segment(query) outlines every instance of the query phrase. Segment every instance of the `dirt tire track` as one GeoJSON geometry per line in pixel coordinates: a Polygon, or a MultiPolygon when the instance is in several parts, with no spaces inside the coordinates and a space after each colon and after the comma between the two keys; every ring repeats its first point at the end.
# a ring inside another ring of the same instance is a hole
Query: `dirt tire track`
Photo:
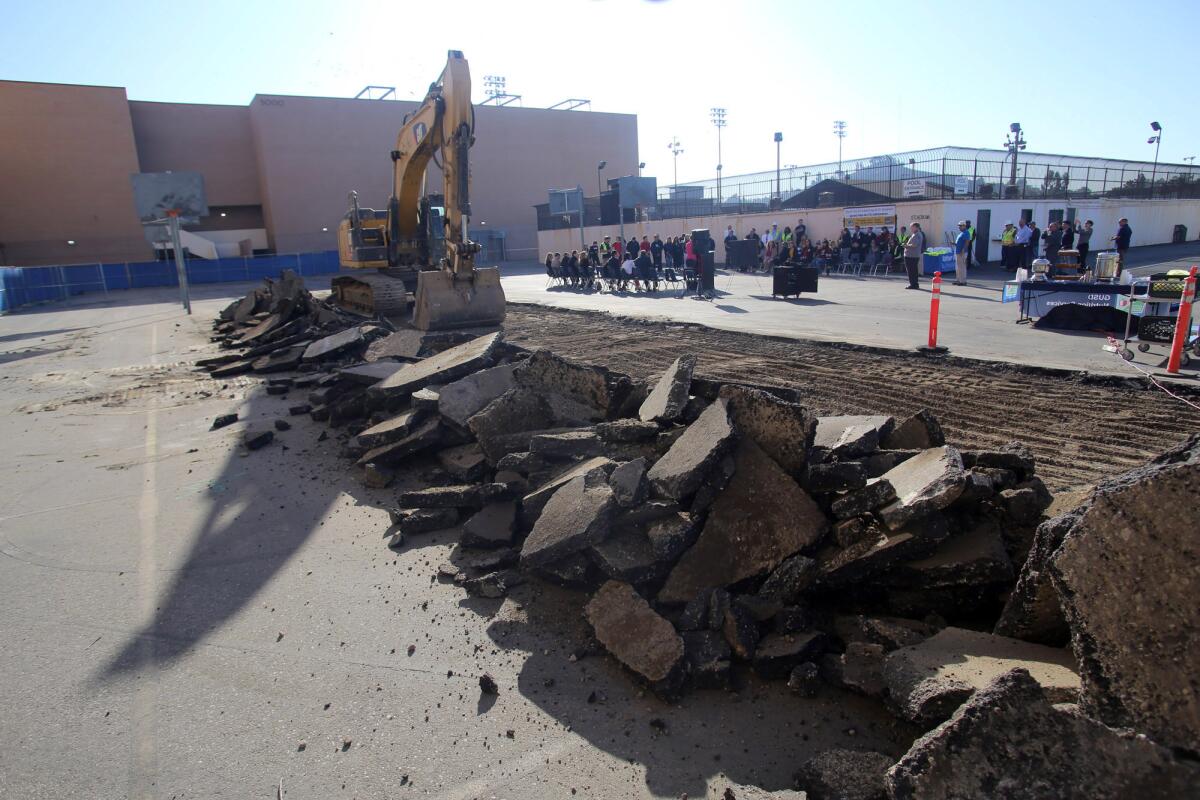
{"type": "Polygon", "coordinates": [[[1094,381],[1078,375],[1021,370],[1007,365],[959,360],[933,360],[912,355],[714,330],[693,325],[625,319],[605,314],[509,304],[506,328],[508,340],[526,347],[547,347],[560,354],[643,378],[657,375],[676,357],[689,351],[699,356],[698,373],[707,377],[790,387],[799,391],[811,407],[822,413],[884,413],[902,417],[928,407],[938,416],[950,441],[966,448],[994,447],[1012,440],[1024,441],[1037,456],[1039,473],[1053,490],[1083,487],[1136,466],[1200,428],[1200,414],[1159,391],[1145,388],[1132,381],[1094,381]]]}

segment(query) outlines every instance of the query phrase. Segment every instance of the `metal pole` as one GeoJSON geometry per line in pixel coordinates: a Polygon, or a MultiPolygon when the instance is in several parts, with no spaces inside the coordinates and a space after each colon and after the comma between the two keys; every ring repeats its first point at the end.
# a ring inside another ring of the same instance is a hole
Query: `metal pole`
{"type": "Polygon", "coordinates": [[[178,213],[169,212],[169,221],[173,247],[181,295],[182,304],[187,314],[191,315],[190,296],[186,271],[180,238],[180,227],[178,213]]]}
{"type": "Polygon", "coordinates": [[[1159,149],[1161,142],[1161,128],[1155,137],[1156,148],[1155,152],[1154,163],[1150,188],[1150,199],[1153,199],[1154,193],[1154,186],[1156,178],[1157,167],[1157,163],[1159,155],[1159,149]]]}
{"type": "Polygon", "coordinates": [[[718,205],[723,197],[722,190],[722,169],[723,165],[721,143],[721,126],[717,125],[718,135],[718,154],[717,177],[717,185],[718,205]]]}
{"type": "Polygon", "coordinates": [[[973,174],[971,188],[971,196],[973,199],[977,196],[978,176],[978,158],[974,158],[973,174]]]}
{"type": "Polygon", "coordinates": [[[776,180],[776,198],[781,201],[781,182],[780,175],[781,153],[781,141],[777,139],[776,141],[777,147],[777,157],[776,180]]]}
{"type": "Polygon", "coordinates": [[[106,299],[108,296],[108,290],[107,283],[104,272],[104,267],[103,263],[98,263],[97,265],[99,272],[102,286],[106,299]]]}

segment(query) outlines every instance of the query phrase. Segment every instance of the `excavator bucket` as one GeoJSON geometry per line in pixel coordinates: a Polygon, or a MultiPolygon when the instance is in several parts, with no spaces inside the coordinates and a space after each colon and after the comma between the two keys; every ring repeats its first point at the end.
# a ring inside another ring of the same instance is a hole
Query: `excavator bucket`
{"type": "Polygon", "coordinates": [[[471,327],[500,326],[505,318],[505,296],[500,281],[499,267],[475,268],[470,278],[456,278],[451,272],[443,270],[419,272],[413,319],[413,326],[420,330],[444,330],[471,327]]]}

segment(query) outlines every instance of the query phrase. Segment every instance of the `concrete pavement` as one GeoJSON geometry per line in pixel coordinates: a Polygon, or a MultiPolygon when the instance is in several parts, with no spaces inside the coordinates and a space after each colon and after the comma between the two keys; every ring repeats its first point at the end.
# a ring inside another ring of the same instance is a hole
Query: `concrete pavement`
{"type": "Polygon", "coordinates": [[[287,798],[636,798],[719,797],[732,782],[788,788],[797,765],[827,747],[865,747],[898,754],[896,742],[915,735],[864,699],[834,691],[808,701],[751,680],[740,693],[699,692],[672,706],[644,694],[607,658],[571,657],[585,640],[576,596],[527,585],[503,602],[470,599],[460,588],[433,582],[437,566],[453,556],[449,534],[418,536],[396,552],[384,547],[390,490],[364,490],[338,454],[340,443],[302,415],[266,449],[244,454],[239,437],[248,424],[269,424],[302,397],[269,397],[255,378],[212,379],[191,369],[195,357],[216,351],[207,341],[208,323],[232,287],[201,290],[190,319],[176,307],[174,290],[135,293],[136,304],[45,308],[0,319],[0,467],[7,483],[0,501],[0,736],[0,798],[273,798],[281,780],[287,798]],[[477,678],[485,670],[497,678],[500,696],[481,699],[477,678]],[[211,418],[232,410],[244,421],[210,433],[211,418]]]}
{"type": "MultiPolygon", "coordinates": [[[[656,293],[588,293],[564,287],[548,287],[543,265],[505,265],[504,287],[509,301],[700,324],[721,329],[822,341],[832,341],[887,348],[910,349],[926,343],[930,310],[929,277],[921,276],[921,291],[905,291],[906,279],[894,271],[889,277],[857,277],[837,274],[820,279],[818,293],[790,299],[772,299],[770,275],[719,271],[715,284],[719,295],[711,302],[665,288],[656,293]]],[[[944,280],[941,296],[938,341],[960,357],[1130,377],[1139,374],[1113,354],[1102,349],[1107,337],[1099,332],[1043,330],[1017,323],[1018,303],[1001,303],[1001,285],[1012,276],[995,269],[972,270],[967,286],[961,287],[944,280]]],[[[1129,262],[1141,265],[1136,272],[1158,271],[1165,257],[1172,267],[1200,256],[1200,242],[1186,245],[1135,249],[1129,262]]],[[[1136,353],[1134,362],[1144,369],[1155,369],[1164,355],[1161,347],[1150,353],[1136,353]]]]}

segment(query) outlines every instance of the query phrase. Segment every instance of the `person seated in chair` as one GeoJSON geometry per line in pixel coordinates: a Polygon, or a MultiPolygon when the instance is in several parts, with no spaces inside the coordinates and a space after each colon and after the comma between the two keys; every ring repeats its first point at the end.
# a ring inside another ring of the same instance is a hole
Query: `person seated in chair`
{"type": "Polygon", "coordinates": [[[635,261],[638,277],[645,285],[648,290],[653,291],[657,291],[658,278],[654,266],[652,257],[647,250],[642,250],[635,261]]]}
{"type": "Polygon", "coordinates": [[[604,277],[609,283],[611,288],[615,288],[620,285],[621,275],[621,263],[614,251],[610,250],[609,255],[604,265],[604,277]]]}
{"type": "Polygon", "coordinates": [[[640,290],[635,274],[635,263],[633,253],[625,251],[625,259],[621,266],[622,276],[620,287],[622,291],[626,290],[630,280],[633,280],[634,284],[635,290],[640,290]]]}

